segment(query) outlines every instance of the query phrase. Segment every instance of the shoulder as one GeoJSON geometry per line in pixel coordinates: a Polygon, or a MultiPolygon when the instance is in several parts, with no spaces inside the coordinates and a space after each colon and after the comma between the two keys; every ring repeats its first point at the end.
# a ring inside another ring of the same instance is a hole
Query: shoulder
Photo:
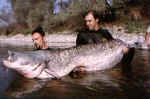
{"type": "Polygon", "coordinates": [[[89,31],[88,29],[84,29],[76,31],[77,32],[77,36],[83,36],[88,35],[89,31]]]}
{"type": "Polygon", "coordinates": [[[49,48],[49,47],[46,49],[43,50],[54,51],[58,49],[54,48],[49,48]]]}
{"type": "Polygon", "coordinates": [[[49,47],[46,49],[33,49],[33,51],[45,50],[46,51],[47,50],[52,51],[56,49],[52,48],[49,48],[49,47]]]}
{"type": "Polygon", "coordinates": [[[110,33],[109,32],[107,29],[102,28],[101,27],[98,31],[106,33],[110,33]]]}
{"type": "Polygon", "coordinates": [[[85,33],[89,31],[87,28],[83,28],[83,29],[76,30],[76,31],[78,34],[81,33],[85,33]]]}
{"type": "Polygon", "coordinates": [[[108,39],[111,39],[109,40],[113,39],[113,37],[110,32],[106,29],[101,29],[103,28],[99,29],[99,31],[102,35],[108,39]]]}
{"type": "Polygon", "coordinates": [[[111,33],[106,29],[101,28],[97,31],[103,35],[111,35],[111,33]]]}

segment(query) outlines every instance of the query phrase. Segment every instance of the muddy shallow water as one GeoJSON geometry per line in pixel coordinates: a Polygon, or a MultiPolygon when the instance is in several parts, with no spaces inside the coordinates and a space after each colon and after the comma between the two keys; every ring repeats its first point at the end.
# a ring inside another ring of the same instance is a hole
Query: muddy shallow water
{"type": "Polygon", "coordinates": [[[7,51],[10,50],[17,50],[21,51],[32,50],[31,48],[20,47],[10,47],[6,46],[4,47],[0,47],[0,99],[134,99],[132,98],[139,99],[149,99],[150,97],[150,51],[139,50],[137,49],[133,60],[131,65],[127,65],[122,68],[120,67],[119,66],[110,70],[104,71],[99,71],[91,73],[89,73],[71,74],[58,80],[59,79],[49,80],[48,80],[27,79],[15,72],[15,71],[5,68],[2,63],[2,59],[6,58],[7,56],[7,51]]]}

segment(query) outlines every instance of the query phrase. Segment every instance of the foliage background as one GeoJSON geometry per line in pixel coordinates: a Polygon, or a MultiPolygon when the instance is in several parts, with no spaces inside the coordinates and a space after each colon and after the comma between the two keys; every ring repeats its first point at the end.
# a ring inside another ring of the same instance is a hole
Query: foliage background
{"type": "MultiPolygon", "coordinates": [[[[150,5],[149,7],[150,1],[148,0],[59,0],[59,3],[58,0],[11,0],[12,7],[13,11],[14,14],[13,14],[16,21],[15,23],[9,24],[9,26],[1,27],[0,26],[1,30],[0,34],[3,35],[13,35],[17,33],[30,34],[34,28],[35,29],[38,25],[41,25],[47,33],[53,33],[60,32],[65,30],[69,30],[74,31],[78,29],[84,28],[85,26],[83,14],[87,11],[93,9],[91,10],[95,10],[100,14],[101,18],[101,24],[106,25],[112,24],[111,25],[115,24],[125,26],[129,33],[132,32],[144,32],[145,29],[150,22],[149,21],[150,9],[150,5]],[[56,12],[56,10],[56,6],[60,7],[58,12],[56,12]]],[[[4,19],[5,15],[0,15],[0,19],[4,19]]]]}

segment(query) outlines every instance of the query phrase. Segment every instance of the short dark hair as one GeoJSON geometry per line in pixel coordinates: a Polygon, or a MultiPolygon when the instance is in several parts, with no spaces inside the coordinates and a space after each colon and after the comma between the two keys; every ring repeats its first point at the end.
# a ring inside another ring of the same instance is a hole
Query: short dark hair
{"type": "Polygon", "coordinates": [[[85,12],[82,12],[81,14],[85,19],[85,15],[86,16],[90,13],[93,15],[94,19],[100,19],[101,21],[97,22],[100,23],[102,21],[103,17],[101,16],[103,16],[102,13],[102,12],[94,10],[89,10],[85,12]]]}
{"type": "Polygon", "coordinates": [[[83,12],[80,14],[84,17],[88,15],[90,12],[92,14],[95,19],[98,19],[96,18],[100,19],[101,15],[101,13],[95,10],[89,10],[85,12],[83,12]]]}
{"type": "Polygon", "coordinates": [[[38,33],[42,36],[45,36],[45,32],[44,32],[42,27],[40,26],[39,26],[32,31],[32,36],[34,33],[38,33]]]}
{"type": "Polygon", "coordinates": [[[97,11],[93,10],[91,10],[87,12],[87,14],[91,13],[96,20],[97,18],[100,19],[100,16],[97,11]]]}

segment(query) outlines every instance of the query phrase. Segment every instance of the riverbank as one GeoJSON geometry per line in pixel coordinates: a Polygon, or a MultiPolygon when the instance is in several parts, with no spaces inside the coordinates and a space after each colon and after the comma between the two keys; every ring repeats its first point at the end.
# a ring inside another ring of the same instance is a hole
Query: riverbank
{"type": "MultiPolygon", "coordinates": [[[[114,25],[109,27],[104,27],[109,30],[109,32],[114,36],[112,37],[120,39],[130,45],[135,46],[133,45],[137,42],[141,42],[141,44],[144,40],[145,33],[127,33],[123,27],[114,25]]],[[[71,46],[75,46],[76,39],[77,33],[76,33],[72,31],[63,31],[65,32],[50,34],[46,34],[46,41],[48,44],[48,45],[52,47],[59,46],[61,45],[62,46],[69,43],[70,45],[67,47],[71,46]]],[[[23,46],[29,47],[33,46],[32,38],[31,34],[26,35],[20,34],[16,34],[18,35],[10,36],[0,36],[0,47],[9,46],[18,46],[16,47],[23,46]]]]}
{"type": "MultiPolygon", "coordinates": [[[[10,46],[14,46],[19,47],[19,46],[24,47],[22,46],[28,47],[32,47],[33,45],[32,39],[32,35],[30,33],[29,35],[17,34],[18,35],[10,36],[0,36],[0,47],[10,46]]],[[[52,47],[59,46],[61,45],[62,46],[67,43],[68,45],[68,43],[72,44],[69,46],[74,46],[75,44],[76,36],[75,32],[73,35],[70,31],[70,33],[61,33],[61,34],[59,33],[46,35],[46,42],[49,44],[47,45],[52,47]]]]}

